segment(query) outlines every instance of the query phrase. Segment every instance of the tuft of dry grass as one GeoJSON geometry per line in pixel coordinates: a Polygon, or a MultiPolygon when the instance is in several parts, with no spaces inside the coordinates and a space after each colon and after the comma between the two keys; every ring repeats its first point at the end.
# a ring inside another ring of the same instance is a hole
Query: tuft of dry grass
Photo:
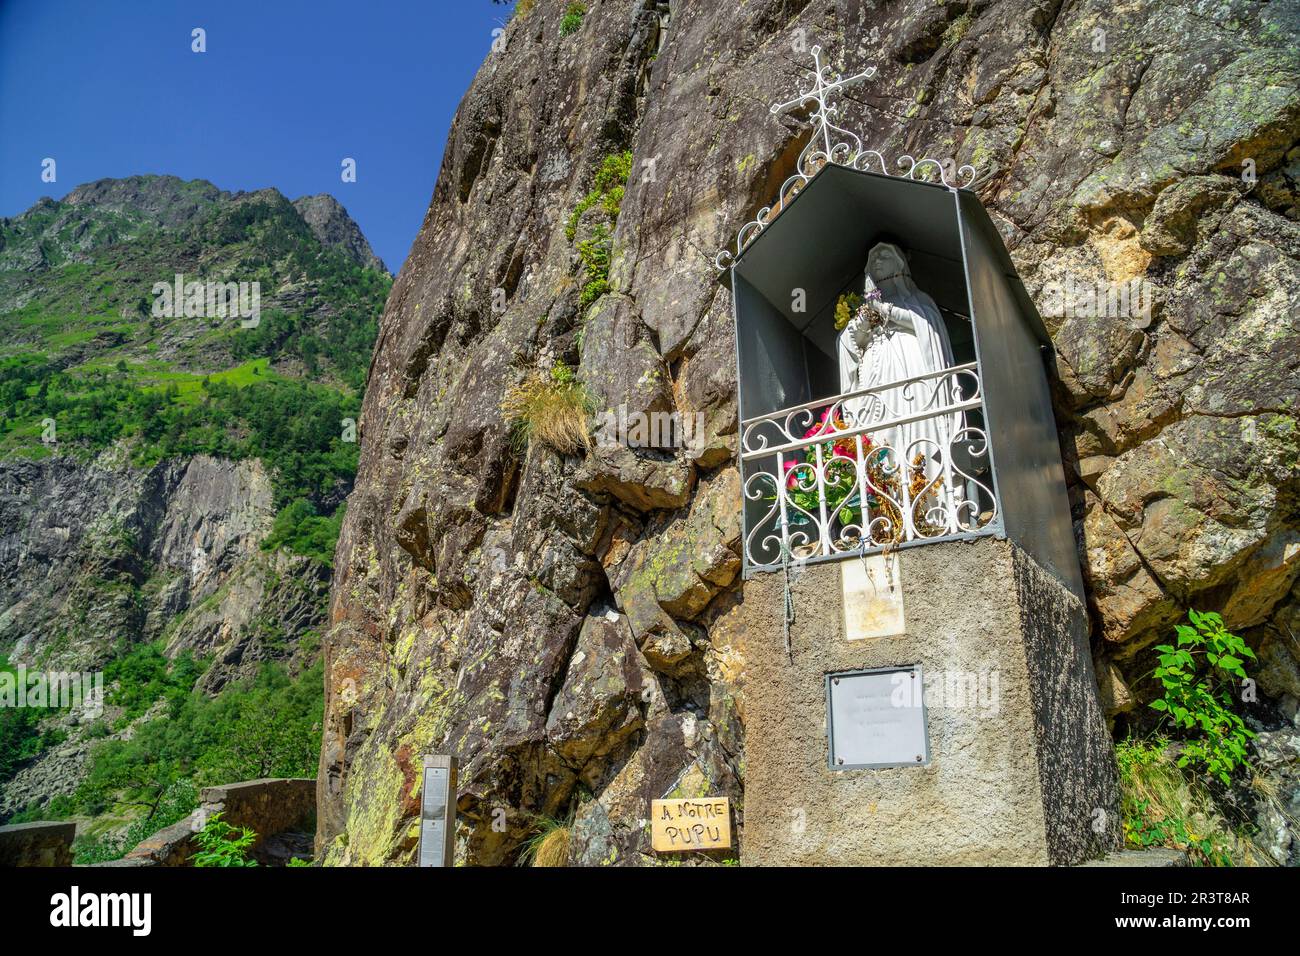
{"type": "Polygon", "coordinates": [[[570,823],[560,821],[550,817],[538,816],[536,820],[537,832],[525,845],[524,850],[520,858],[520,864],[536,867],[564,867],[568,865],[568,853],[571,828],[570,823]]]}
{"type": "Polygon", "coordinates": [[[516,439],[523,447],[536,440],[563,454],[571,454],[591,449],[591,440],[588,423],[593,404],[586,390],[568,366],[558,364],[548,373],[531,373],[523,382],[509,388],[501,404],[502,413],[514,426],[516,439]]]}

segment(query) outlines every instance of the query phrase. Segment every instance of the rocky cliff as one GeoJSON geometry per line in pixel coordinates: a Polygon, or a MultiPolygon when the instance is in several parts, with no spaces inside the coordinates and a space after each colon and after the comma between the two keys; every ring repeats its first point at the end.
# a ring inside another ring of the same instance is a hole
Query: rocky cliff
{"type": "Polygon", "coordinates": [[[1297,388],[1300,384],[1300,330],[1294,300],[1300,277],[1297,5],[1292,1],[1113,5],[1085,0],[870,3],[857,0],[756,0],[743,4],[598,0],[576,22],[559,0],[522,3],[458,109],[426,221],[386,304],[362,415],[362,458],[336,558],[327,653],[327,714],[320,768],[318,850],[333,863],[410,863],[415,847],[420,755],[451,752],[461,759],[461,856],[471,864],[513,861],[542,817],[569,821],[572,863],[648,862],[647,800],[677,792],[743,795],[745,640],[780,640],[737,631],[739,548],[731,298],[711,260],[777,191],[808,135],[806,123],[767,110],[799,89],[815,42],[847,73],[875,64],[876,78],[847,92],[838,119],[886,155],[953,157],[980,170],[977,187],[1057,342],[1058,417],[1106,700],[1112,714],[1133,710],[1144,694],[1145,650],[1186,607],[1216,608],[1260,650],[1259,687],[1291,715],[1300,696],[1297,388]],[[691,455],[603,447],[570,456],[514,441],[499,406],[510,387],[558,362],[574,367],[601,410],[701,412],[706,433],[691,455]],[[1053,309],[1054,288],[1123,284],[1138,278],[1153,288],[1153,307],[1139,319],[1089,315],[1072,300],[1053,309]],[[632,159],[622,200],[599,175],[626,151],[632,159]]]}

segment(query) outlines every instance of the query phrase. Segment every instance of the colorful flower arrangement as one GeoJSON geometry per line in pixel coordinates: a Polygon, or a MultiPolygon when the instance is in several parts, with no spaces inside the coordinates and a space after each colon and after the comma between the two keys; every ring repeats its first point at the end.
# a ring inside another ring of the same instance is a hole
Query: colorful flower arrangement
{"type": "MultiPolygon", "coordinates": [[[[820,516],[820,498],[815,473],[818,446],[825,471],[824,496],[827,517],[833,517],[840,528],[863,523],[863,504],[858,492],[856,468],[856,437],[836,437],[850,427],[837,412],[832,418],[832,406],[823,410],[817,421],[804,432],[805,439],[826,435],[827,440],[808,447],[802,455],[794,454],[784,460],[786,499],[791,506],[787,519],[792,526],[804,525],[820,516]]],[[[881,544],[883,538],[896,542],[903,539],[904,524],[895,500],[901,500],[900,469],[891,465],[891,451],[885,446],[878,446],[868,434],[861,437],[867,480],[866,506],[871,517],[888,519],[886,525],[875,529],[871,535],[874,543],[881,544]]],[[[941,529],[930,527],[924,504],[935,493],[926,477],[926,456],[918,453],[910,464],[908,486],[915,526],[924,534],[938,533],[941,529]]]]}
{"type": "MultiPolygon", "coordinates": [[[[856,459],[856,442],[854,438],[829,438],[819,444],[825,471],[825,502],[828,515],[836,515],[842,526],[860,521],[862,509],[857,493],[856,469],[853,463],[856,459]]],[[[784,462],[787,500],[812,516],[819,516],[820,498],[814,471],[816,464],[816,446],[809,446],[803,457],[794,456],[784,462]]],[[[803,438],[813,438],[821,435],[832,436],[849,428],[838,412],[832,417],[833,406],[824,410],[817,421],[806,430],[803,438]]],[[[789,519],[794,524],[805,524],[808,519],[800,511],[793,509],[789,519]]],[[[863,434],[862,439],[864,458],[869,458],[873,445],[871,438],[863,434]]],[[[874,507],[876,499],[869,495],[868,504],[874,507]]]]}

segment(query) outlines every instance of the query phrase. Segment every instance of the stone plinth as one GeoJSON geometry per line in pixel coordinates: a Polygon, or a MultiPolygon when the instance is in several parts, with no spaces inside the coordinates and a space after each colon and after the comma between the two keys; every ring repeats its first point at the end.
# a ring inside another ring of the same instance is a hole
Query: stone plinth
{"type": "Polygon", "coordinates": [[[790,577],[796,616],[791,628],[792,663],[787,657],[782,638],[783,578],[779,573],[754,576],[743,587],[748,649],[744,863],[750,865],[863,865],[1072,864],[1118,849],[1117,789],[1112,747],[1103,721],[1088,647],[1086,610],[1072,592],[1009,541],[986,538],[906,548],[891,558],[905,607],[905,633],[848,641],[843,618],[842,562],[809,566],[790,577]],[[828,753],[826,674],[920,664],[924,673],[929,760],[924,764],[886,769],[831,770],[828,753]]]}

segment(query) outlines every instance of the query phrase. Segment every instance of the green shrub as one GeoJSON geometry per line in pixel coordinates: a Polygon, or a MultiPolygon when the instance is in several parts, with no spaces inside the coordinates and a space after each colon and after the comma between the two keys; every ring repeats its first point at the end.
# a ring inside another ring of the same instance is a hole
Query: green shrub
{"type": "Polygon", "coordinates": [[[204,827],[194,838],[201,849],[190,859],[194,867],[253,867],[258,865],[256,861],[248,859],[247,855],[258,835],[249,827],[237,829],[221,819],[222,813],[217,813],[208,819],[204,827]]]}
{"type": "Polygon", "coordinates": [[[166,698],[173,712],[187,696],[206,667],[206,663],[195,659],[191,651],[185,650],[170,662],[164,655],[159,644],[139,644],[127,650],[119,644],[119,656],[106,665],[104,673],[105,683],[113,688],[107,695],[107,702],[123,708],[125,719],[129,721],[143,714],[160,698],[166,698]]]}
{"type": "Polygon", "coordinates": [[[560,24],[560,32],[562,36],[567,36],[576,32],[580,29],[587,10],[585,4],[578,2],[571,2],[567,7],[560,24]]]}
{"type": "Polygon", "coordinates": [[[264,777],[314,776],[319,755],[323,700],[323,662],[319,662],[292,679],[280,665],[265,664],[256,676],[228,686],[215,698],[192,692],[171,716],[149,721],[138,727],[130,740],[103,740],[92,750],[90,771],[74,796],[78,810],[94,816],[114,807],[143,810],[144,819],[155,823],[172,803],[178,785],[188,783],[196,787],[264,777]]]}
{"type": "Polygon", "coordinates": [[[261,545],[263,550],[272,550],[283,547],[298,554],[304,555],[328,566],[332,566],[333,557],[344,514],[344,506],[340,505],[331,516],[320,516],[311,502],[304,498],[298,498],[287,505],[277,514],[270,533],[261,545]]]}
{"type": "Polygon", "coordinates": [[[74,863],[84,865],[119,859],[153,834],[190,816],[199,804],[199,789],[189,780],[178,780],[168,788],[155,813],[139,817],[122,833],[116,836],[108,833],[78,837],[73,844],[74,863]]]}
{"type": "Polygon", "coordinates": [[[1150,707],[1159,712],[1187,738],[1178,766],[1199,766],[1226,785],[1230,783],[1232,774],[1248,764],[1247,742],[1255,736],[1234,711],[1236,682],[1247,680],[1242,661],[1256,657],[1241,638],[1227,631],[1218,613],[1190,610],[1188,615],[1191,625],[1176,625],[1177,645],[1164,644],[1154,647],[1159,654],[1154,676],[1162,685],[1162,696],[1152,701],[1150,707]]]}

